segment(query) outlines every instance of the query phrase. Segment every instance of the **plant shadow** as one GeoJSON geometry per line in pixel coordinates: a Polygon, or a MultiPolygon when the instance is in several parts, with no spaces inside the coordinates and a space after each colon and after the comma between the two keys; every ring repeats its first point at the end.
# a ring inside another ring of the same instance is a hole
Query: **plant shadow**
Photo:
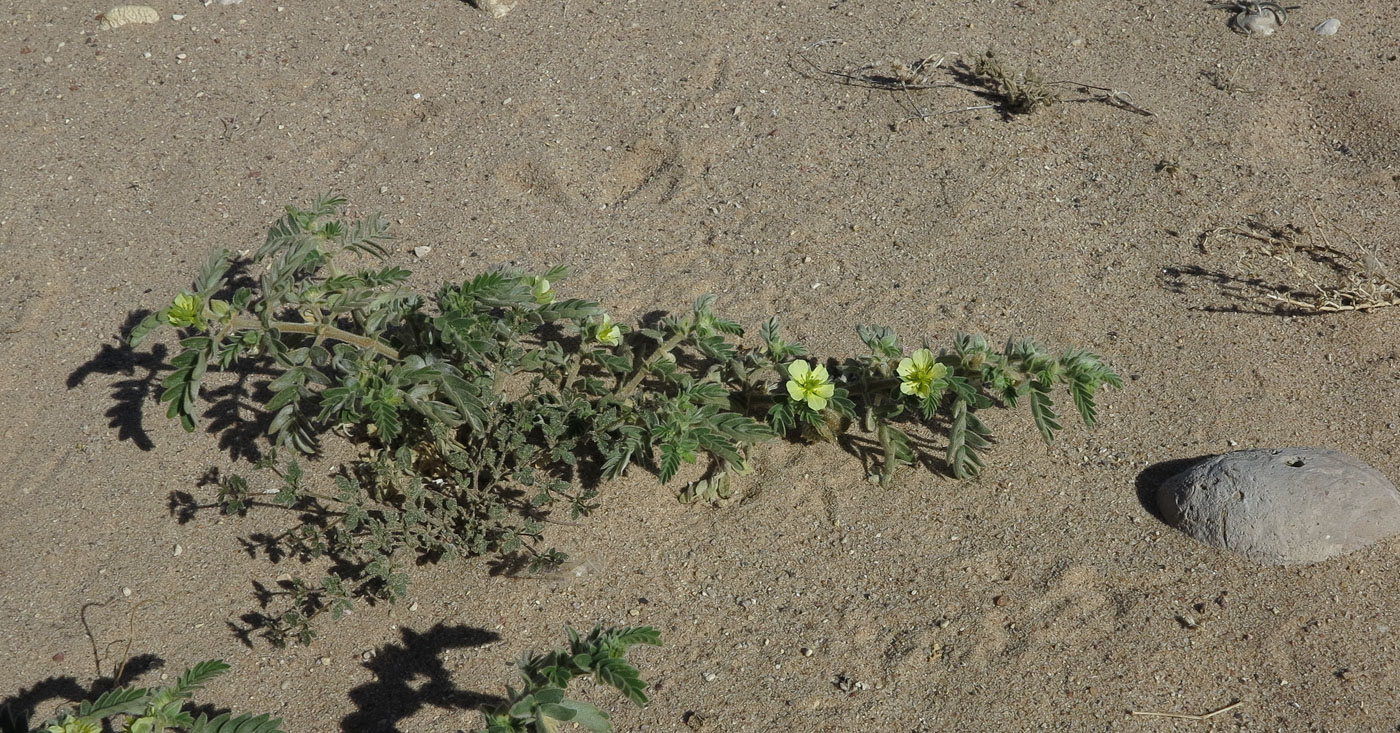
{"type": "MultiPolygon", "coordinates": [[[[71,390],[80,386],[93,374],[128,376],[111,384],[113,404],[104,414],[109,418],[109,426],[117,430],[119,440],[132,442],[142,451],[154,450],[155,445],[143,424],[143,407],[158,391],[163,375],[172,370],[167,361],[167,348],[162,344],[154,344],[149,352],[138,352],[122,341],[115,345],[103,344],[97,354],[69,374],[66,380],[66,387],[71,390]]],[[[150,311],[136,311],[129,314],[121,329],[124,334],[128,333],[148,315],[150,311]]]]}
{"type": "Polygon", "coordinates": [[[1315,315],[1315,313],[1287,305],[1270,299],[1281,294],[1296,298],[1303,294],[1260,278],[1248,278],[1218,270],[1212,270],[1196,265],[1176,265],[1163,268],[1157,279],[1164,289],[1173,294],[1184,295],[1192,288],[1190,281],[1203,281],[1214,285],[1226,298],[1236,302],[1230,304],[1220,305],[1192,306],[1193,311],[1233,313],[1259,315],[1315,315]]]}
{"type": "Polygon", "coordinates": [[[341,721],[340,730],[349,733],[372,731],[398,733],[400,722],[429,706],[447,710],[479,710],[504,703],[503,698],[459,689],[452,681],[442,658],[447,650],[478,647],[500,640],[498,635],[487,630],[461,625],[447,626],[439,623],[422,634],[407,628],[400,628],[402,642],[378,648],[363,666],[374,674],[375,679],[352,689],[348,696],[357,709],[341,721]]]}
{"type": "Polygon", "coordinates": [[[127,658],[111,675],[100,675],[87,687],[82,686],[75,677],[66,675],[47,678],[0,701],[0,733],[27,733],[37,724],[35,715],[42,715],[39,721],[61,712],[61,708],[77,704],[81,701],[94,699],[104,693],[130,683],[136,678],[146,673],[164,666],[164,660],[157,655],[146,653],[127,658]],[[39,714],[39,707],[53,700],[61,700],[68,704],[57,709],[39,714]]]}

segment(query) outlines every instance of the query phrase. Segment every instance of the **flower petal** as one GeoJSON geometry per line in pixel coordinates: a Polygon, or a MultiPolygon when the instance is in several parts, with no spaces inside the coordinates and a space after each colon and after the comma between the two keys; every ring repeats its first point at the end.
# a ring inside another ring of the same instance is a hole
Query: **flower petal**
{"type": "Polygon", "coordinates": [[[820,412],[827,406],[827,399],[815,392],[807,394],[807,404],[812,410],[820,412]]]}
{"type": "Polygon", "coordinates": [[[799,382],[803,382],[811,370],[808,364],[805,360],[797,360],[788,366],[788,373],[791,378],[799,382]]]}
{"type": "Polygon", "coordinates": [[[819,364],[811,369],[811,376],[815,381],[822,382],[829,382],[829,375],[825,366],[819,364]]]}
{"type": "Polygon", "coordinates": [[[798,382],[789,380],[791,381],[786,382],[786,387],[790,398],[794,401],[801,401],[805,399],[806,393],[803,387],[798,382]]]}

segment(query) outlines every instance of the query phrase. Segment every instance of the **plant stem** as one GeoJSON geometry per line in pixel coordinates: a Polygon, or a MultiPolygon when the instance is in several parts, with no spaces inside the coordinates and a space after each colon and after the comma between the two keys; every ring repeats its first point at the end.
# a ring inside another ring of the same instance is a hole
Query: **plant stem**
{"type": "Polygon", "coordinates": [[[626,400],[636,389],[649,373],[651,366],[662,358],[689,335],[690,329],[688,325],[660,344],[655,352],[647,358],[628,381],[620,387],[615,396],[619,402],[626,400]]]}
{"type": "Polygon", "coordinates": [[[880,486],[888,489],[897,462],[897,458],[894,452],[889,435],[889,427],[884,421],[880,421],[877,433],[882,452],[884,457],[880,477],[880,486]]]}
{"type": "MultiPolygon", "coordinates": [[[[306,334],[340,341],[361,348],[369,349],[396,361],[400,360],[401,356],[397,350],[373,338],[358,335],[327,324],[314,324],[274,321],[270,321],[267,326],[285,332],[306,334]]],[[[229,323],[229,332],[233,331],[260,328],[261,322],[236,315],[229,323]]]]}

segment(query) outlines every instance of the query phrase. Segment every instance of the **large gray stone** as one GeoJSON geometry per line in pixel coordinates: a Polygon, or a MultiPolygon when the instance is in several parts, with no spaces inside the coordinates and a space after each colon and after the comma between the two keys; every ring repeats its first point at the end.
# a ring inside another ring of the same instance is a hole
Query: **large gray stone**
{"type": "Polygon", "coordinates": [[[1400,491],[1378,471],[1347,454],[1325,449],[1291,448],[1238,451],[1205,459],[1161,484],[1156,497],[1164,520],[1202,542],[1240,553],[1260,563],[1278,566],[1319,562],[1400,533],[1400,491]]]}

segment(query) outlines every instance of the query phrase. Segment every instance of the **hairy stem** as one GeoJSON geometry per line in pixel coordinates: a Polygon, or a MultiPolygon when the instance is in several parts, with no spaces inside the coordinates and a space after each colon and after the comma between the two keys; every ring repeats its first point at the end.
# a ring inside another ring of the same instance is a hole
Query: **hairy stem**
{"type": "Polygon", "coordinates": [[[688,336],[690,329],[688,327],[680,330],[658,346],[655,352],[644,361],[629,380],[618,389],[615,396],[619,402],[624,401],[637,389],[649,373],[652,366],[688,336]]]}
{"type": "MultiPolygon", "coordinates": [[[[306,334],[336,340],[373,351],[396,361],[401,359],[400,353],[395,349],[374,338],[358,335],[327,324],[315,324],[274,321],[270,321],[266,326],[285,332],[306,334]]],[[[263,325],[260,321],[236,315],[229,323],[227,332],[259,328],[263,325]]]]}
{"type": "Polygon", "coordinates": [[[879,480],[881,488],[888,488],[897,464],[897,457],[893,448],[889,433],[890,427],[882,420],[879,424],[877,433],[883,456],[883,464],[879,480]]]}

